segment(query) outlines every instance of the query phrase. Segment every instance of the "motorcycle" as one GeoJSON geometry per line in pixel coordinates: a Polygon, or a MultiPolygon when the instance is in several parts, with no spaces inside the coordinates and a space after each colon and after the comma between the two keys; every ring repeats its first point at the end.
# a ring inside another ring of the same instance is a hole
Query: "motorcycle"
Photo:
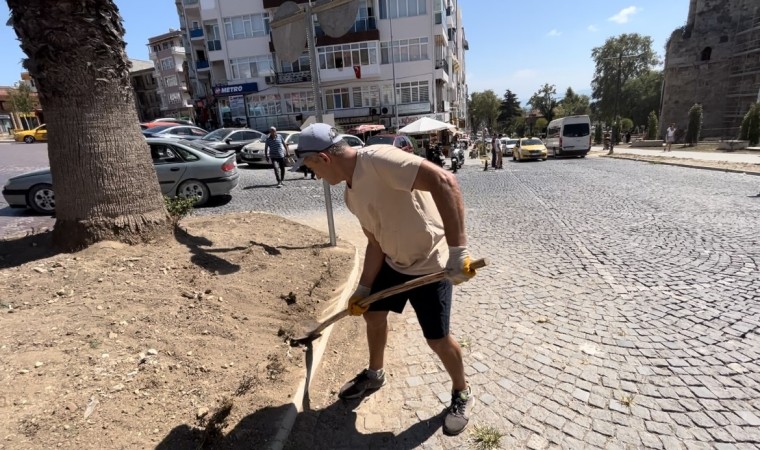
{"type": "Polygon", "coordinates": [[[438,166],[443,167],[445,163],[445,158],[442,151],[440,145],[436,145],[436,146],[427,150],[426,155],[426,159],[427,159],[435,164],[440,165],[438,166]]]}
{"type": "Polygon", "coordinates": [[[458,146],[451,150],[451,167],[453,172],[456,173],[458,169],[464,165],[464,161],[465,157],[463,149],[458,146]]]}

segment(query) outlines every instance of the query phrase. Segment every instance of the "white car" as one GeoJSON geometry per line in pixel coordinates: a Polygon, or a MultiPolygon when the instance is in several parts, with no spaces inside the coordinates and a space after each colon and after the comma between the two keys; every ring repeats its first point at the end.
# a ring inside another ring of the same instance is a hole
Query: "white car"
{"type": "MultiPolygon", "coordinates": [[[[265,154],[264,155],[265,144],[268,134],[266,134],[261,139],[248,144],[243,147],[241,153],[241,162],[252,164],[261,163],[266,161],[265,154]]],[[[289,152],[293,154],[297,147],[300,134],[300,131],[294,131],[285,130],[281,131],[277,131],[277,134],[282,137],[284,142],[288,145],[289,152]]]]}
{"type": "Polygon", "coordinates": [[[353,135],[346,134],[339,135],[348,145],[357,150],[364,147],[365,143],[358,137],[353,135]]]}
{"type": "Polygon", "coordinates": [[[519,140],[510,138],[502,138],[501,143],[502,151],[504,156],[512,156],[513,151],[519,140]]]}

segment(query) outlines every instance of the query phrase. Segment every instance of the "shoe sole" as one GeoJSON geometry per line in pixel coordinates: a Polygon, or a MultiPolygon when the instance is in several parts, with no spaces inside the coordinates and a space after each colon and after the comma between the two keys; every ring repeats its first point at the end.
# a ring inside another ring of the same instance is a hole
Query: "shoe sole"
{"type": "Polygon", "coordinates": [[[369,388],[362,391],[357,394],[356,394],[349,396],[344,396],[339,393],[338,397],[345,400],[356,399],[372,393],[378,390],[384,386],[386,385],[386,381],[384,380],[382,385],[374,388],[369,388]]]}

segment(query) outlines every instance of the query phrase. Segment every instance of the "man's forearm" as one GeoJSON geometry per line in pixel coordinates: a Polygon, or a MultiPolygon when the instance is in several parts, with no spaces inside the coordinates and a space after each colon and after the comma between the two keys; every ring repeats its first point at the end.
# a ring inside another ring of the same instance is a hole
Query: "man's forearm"
{"type": "Polygon", "coordinates": [[[362,274],[359,281],[359,284],[371,288],[381,268],[385,258],[384,254],[379,246],[370,242],[366,248],[362,274]]]}

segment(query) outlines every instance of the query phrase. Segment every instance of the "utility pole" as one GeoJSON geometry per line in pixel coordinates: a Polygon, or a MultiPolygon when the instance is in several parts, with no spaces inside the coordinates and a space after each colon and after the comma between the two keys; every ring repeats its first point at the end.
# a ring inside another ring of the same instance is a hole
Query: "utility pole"
{"type": "Polygon", "coordinates": [[[608,154],[609,155],[613,154],[615,142],[620,132],[619,116],[619,98],[621,93],[622,73],[622,65],[623,59],[640,57],[644,55],[644,53],[624,55],[621,50],[617,57],[609,58],[604,58],[604,60],[608,60],[617,59],[617,74],[616,93],[614,103],[614,109],[613,128],[610,141],[610,148],[608,154]]]}

